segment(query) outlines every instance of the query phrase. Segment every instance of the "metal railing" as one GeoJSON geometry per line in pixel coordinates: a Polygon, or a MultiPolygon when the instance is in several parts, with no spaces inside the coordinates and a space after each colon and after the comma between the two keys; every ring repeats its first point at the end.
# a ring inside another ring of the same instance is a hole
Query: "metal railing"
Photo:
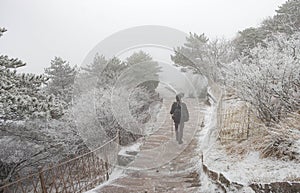
{"type": "Polygon", "coordinates": [[[92,189],[97,185],[109,179],[109,177],[114,165],[117,161],[117,153],[119,149],[119,132],[116,137],[107,142],[103,145],[92,151],[54,166],[52,164],[46,168],[39,168],[39,172],[27,176],[9,184],[0,187],[0,193],[70,193],[83,192],[92,189]]]}
{"type": "Polygon", "coordinates": [[[228,106],[224,105],[224,96],[223,93],[218,103],[217,112],[217,117],[218,137],[222,143],[223,142],[235,140],[243,140],[248,139],[249,135],[250,123],[250,114],[251,112],[249,107],[245,102],[241,105],[233,106],[228,106]]]}
{"type": "Polygon", "coordinates": [[[224,112],[220,111],[218,113],[218,126],[219,130],[218,136],[221,141],[221,142],[233,140],[243,140],[248,139],[249,135],[249,122],[250,112],[249,108],[247,106],[243,107],[235,108],[224,109],[224,112]]]}

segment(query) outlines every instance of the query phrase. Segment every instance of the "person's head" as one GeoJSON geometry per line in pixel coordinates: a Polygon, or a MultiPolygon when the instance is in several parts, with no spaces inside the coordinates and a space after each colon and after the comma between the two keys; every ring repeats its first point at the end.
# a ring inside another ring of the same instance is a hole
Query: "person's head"
{"type": "Polygon", "coordinates": [[[181,102],[182,96],[183,98],[183,93],[180,93],[176,95],[176,100],[177,102],[181,102]]]}
{"type": "Polygon", "coordinates": [[[180,102],[180,98],[177,94],[176,96],[176,101],[179,102],[180,102]]]}

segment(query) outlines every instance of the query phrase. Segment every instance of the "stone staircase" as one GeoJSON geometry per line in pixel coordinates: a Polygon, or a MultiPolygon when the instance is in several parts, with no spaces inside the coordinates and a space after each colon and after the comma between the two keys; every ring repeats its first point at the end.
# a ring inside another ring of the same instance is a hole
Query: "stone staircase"
{"type": "Polygon", "coordinates": [[[173,101],[171,100],[164,100],[163,108],[165,108],[163,116],[159,117],[158,121],[160,121],[161,127],[152,134],[144,139],[140,148],[139,152],[134,152],[128,154],[135,159],[129,161],[127,166],[121,167],[124,175],[103,185],[91,191],[93,192],[110,193],[124,193],[141,192],[145,193],[154,192],[197,192],[199,185],[199,176],[197,172],[199,165],[201,156],[197,150],[198,146],[197,140],[197,136],[200,130],[204,114],[205,104],[194,99],[186,99],[184,102],[186,103],[190,113],[190,118],[189,122],[185,123],[183,139],[184,143],[179,145],[175,139],[175,133],[173,124],[169,114],[170,107],[173,101]]]}

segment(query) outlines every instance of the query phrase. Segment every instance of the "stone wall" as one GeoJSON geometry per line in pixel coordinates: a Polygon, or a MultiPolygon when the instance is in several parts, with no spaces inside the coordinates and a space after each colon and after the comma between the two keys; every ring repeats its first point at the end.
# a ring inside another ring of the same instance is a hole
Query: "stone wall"
{"type": "Polygon", "coordinates": [[[272,182],[274,183],[264,184],[254,183],[249,185],[255,192],[260,193],[300,193],[300,183],[292,182],[272,182]]]}
{"type": "MultiPolygon", "coordinates": [[[[273,182],[271,183],[265,183],[267,184],[261,183],[253,183],[249,185],[245,185],[250,188],[256,193],[300,193],[300,183],[298,182],[273,182]]],[[[215,171],[209,168],[203,161],[203,154],[202,156],[202,168],[204,173],[213,181],[218,185],[220,189],[222,189],[225,193],[230,192],[240,192],[238,191],[245,187],[246,186],[233,181],[230,181],[225,175],[220,172],[215,171]]]]}

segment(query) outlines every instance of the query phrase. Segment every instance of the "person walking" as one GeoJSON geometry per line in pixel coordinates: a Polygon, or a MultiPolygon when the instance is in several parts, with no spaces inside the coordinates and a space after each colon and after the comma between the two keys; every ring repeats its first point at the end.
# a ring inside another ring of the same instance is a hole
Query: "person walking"
{"type": "Polygon", "coordinates": [[[189,119],[189,113],[186,105],[183,101],[182,103],[183,94],[177,94],[176,97],[176,102],[173,103],[171,107],[170,113],[174,122],[175,126],[176,139],[180,145],[181,144],[183,143],[182,138],[183,138],[183,134],[184,122],[187,122],[189,119]]]}

